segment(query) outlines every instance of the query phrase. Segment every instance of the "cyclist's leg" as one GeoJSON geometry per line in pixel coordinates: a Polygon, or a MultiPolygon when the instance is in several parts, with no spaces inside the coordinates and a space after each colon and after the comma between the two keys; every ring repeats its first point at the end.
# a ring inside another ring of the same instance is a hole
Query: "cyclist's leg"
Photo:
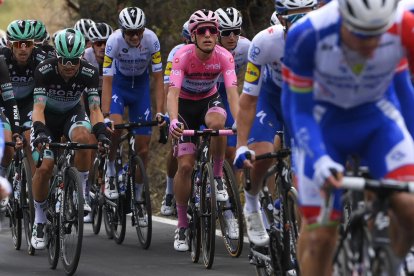
{"type": "MultiPolygon", "coordinates": [[[[35,211],[35,218],[33,226],[31,242],[33,247],[36,249],[44,249],[46,245],[45,243],[44,230],[46,222],[46,216],[47,200],[49,189],[49,182],[52,175],[54,164],[54,156],[52,151],[45,149],[43,153],[43,160],[41,166],[35,170],[32,180],[32,189],[35,211]]],[[[62,134],[61,130],[63,123],[56,115],[52,115],[45,113],[46,125],[51,133],[52,140],[56,140],[56,136],[60,138],[62,134]]],[[[31,143],[32,156],[35,163],[37,163],[39,158],[39,154],[38,150],[34,148],[31,143]]],[[[32,135],[34,131],[31,131],[30,141],[32,142],[34,138],[32,135]]]]}
{"type": "MultiPolygon", "coordinates": [[[[226,112],[227,118],[226,116],[225,127],[228,128],[232,128],[233,125],[235,121],[231,113],[230,107],[228,101],[224,83],[220,83],[218,87],[218,93],[219,93],[222,100],[223,105],[226,112]]],[[[225,157],[229,164],[232,164],[235,156],[237,139],[236,135],[232,135],[234,136],[230,136],[226,137],[227,143],[227,145],[225,153],[225,157]]]]}
{"type": "MultiPolygon", "coordinates": [[[[83,106],[79,104],[66,114],[66,121],[64,127],[64,134],[66,138],[73,142],[77,142],[82,144],[86,144],[89,142],[89,138],[91,131],[91,125],[89,119],[84,110],[83,106]]],[[[88,200],[90,198],[87,196],[86,189],[89,174],[90,162],[91,154],[89,149],[85,149],[81,150],[77,150],[75,155],[74,162],[75,167],[77,168],[82,185],[82,189],[84,198],[86,199],[84,205],[84,210],[87,212],[91,211],[88,200]]]]}
{"type": "MultiPolygon", "coordinates": [[[[413,141],[404,124],[402,117],[392,104],[386,101],[381,101],[377,106],[381,114],[378,119],[382,123],[366,148],[364,158],[367,162],[372,176],[376,178],[390,178],[399,180],[414,181],[414,146],[413,141]]],[[[396,193],[391,196],[390,201],[391,212],[390,213],[390,225],[391,243],[395,252],[399,257],[403,257],[414,243],[414,205],[414,195],[405,193],[396,193]]]]}

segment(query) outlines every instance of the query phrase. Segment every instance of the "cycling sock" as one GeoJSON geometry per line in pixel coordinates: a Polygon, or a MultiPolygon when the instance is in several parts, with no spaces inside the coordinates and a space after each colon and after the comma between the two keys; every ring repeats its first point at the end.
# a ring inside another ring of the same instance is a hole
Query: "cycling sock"
{"type": "Polygon", "coordinates": [[[187,210],[187,205],[181,205],[177,204],[177,206],[178,222],[177,227],[180,228],[188,228],[187,210]]]}
{"type": "Polygon", "coordinates": [[[79,175],[81,180],[83,192],[84,198],[86,201],[89,197],[89,192],[88,181],[89,171],[81,172],[79,170],[79,175]]]}
{"type": "Polygon", "coordinates": [[[35,200],[34,199],[35,215],[35,219],[34,223],[36,224],[41,223],[43,224],[46,223],[46,215],[44,210],[47,208],[47,200],[46,200],[42,202],[38,202],[35,200]]]}
{"type": "Polygon", "coordinates": [[[140,201],[142,196],[141,196],[142,194],[143,184],[141,184],[135,183],[135,199],[136,201],[140,201]]]}
{"type": "Polygon", "coordinates": [[[223,167],[224,159],[220,158],[214,158],[213,170],[213,174],[215,178],[218,177],[222,177],[223,175],[223,167]]]}
{"type": "Polygon", "coordinates": [[[7,172],[7,167],[5,167],[1,165],[0,166],[0,175],[1,177],[5,177],[7,172]]]}
{"type": "Polygon", "coordinates": [[[115,161],[108,161],[106,175],[109,177],[113,177],[115,174],[115,161]]]}
{"type": "Polygon", "coordinates": [[[244,192],[245,194],[245,208],[248,213],[258,212],[260,209],[259,199],[259,195],[252,195],[245,190],[244,192]]]}
{"type": "Polygon", "coordinates": [[[174,194],[173,187],[174,189],[173,181],[174,183],[174,178],[168,177],[167,175],[166,194],[174,194]]]}

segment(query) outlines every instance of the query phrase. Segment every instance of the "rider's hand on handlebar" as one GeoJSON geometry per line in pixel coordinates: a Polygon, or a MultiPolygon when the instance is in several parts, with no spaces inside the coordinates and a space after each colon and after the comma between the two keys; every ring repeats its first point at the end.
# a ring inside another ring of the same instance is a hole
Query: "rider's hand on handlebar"
{"type": "Polygon", "coordinates": [[[164,126],[169,123],[169,117],[167,113],[165,114],[163,114],[159,112],[156,115],[156,120],[158,121],[158,125],[159,127],[164,126]]]}
{"type": "Polygon", "coordinates": [[[169,127],[170,134],[171,134],[173,138],[178,139],[182,136],[183,130],[183,124],[178,121],[177,119],[173,119],[170,124],[170,129],[169,127]]]}
{"type": "Polygon", "coordinates": [[[114,124],[112,120],[111,121],[109,117],[105,117],[104,120],[104,124],[106,125],[106,129],[111,133],[115,132],[114,131],[114,124]]]}
{"type": "Polygon", "coordinates": [[[38,148],[38,150],[41,150],[41,146],[44,144],[47,144],[51,142],[51,141],[50,137],[45,134],[47,133],[41,132],[40,131],[33,141],[32,144],[34,148],[38,148]]]}
{"type": "Polygon", "coordinates": [[[317,160],[314,165],[314,174],[313,179],[316,184],[321,187],[325,189],[331,187],[336,188],[340,188],[341,186],[342,173],[344,172],[344,167],[340,164],[332,160],[328,155],[324,155],[317,160]]]}
{"type": "Polygon", "coordinates": [[[247,168],[253,168],[252,160],[253,162],[255,158],[255,152],[251,150],[246,146],[242,146],[237,149],[235,158],[233,163],[238,169],[247,168]]]}
{"type": "Polygon", "coordinates": [[[14,133],[12,137],[12,138],[15,143],[15,148],[18,149],[22,148],[23,146],[23,136],[18,133],[14,133]]]}
{"type": "Polygon", "coordinates": [[[111,142],[110,140],[107,136],[103,134],[99,134],[98,139],[98,148],[99,152],[104,153],[108,150],[109,150],[110,144],[111,146],[111,142]]]}

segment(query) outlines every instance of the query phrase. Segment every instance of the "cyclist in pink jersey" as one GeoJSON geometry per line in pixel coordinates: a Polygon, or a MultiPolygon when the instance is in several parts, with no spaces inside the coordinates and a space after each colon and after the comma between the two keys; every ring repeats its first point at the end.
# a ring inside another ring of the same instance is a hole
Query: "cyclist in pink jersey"
{"type": "MultiPolygon", "coordinates": [[[[218,31],[218,20],[216,14],[209,10],[199,10],[192,14],[189,21],[189,30],[191,34],[191,39],[194,44],[184,46],[174,55],[170,79],[170,85],[167,98],[167,107],[171,121],[170,130],[172,137],[178,139],[178,149],[177,153],[178,169],[174,179],[174,193],[176,198],[178,218],[178,224],[175,237],[174,248],[178,251],[187,251],[189,248],[187,240],[188,235],[187,204],[190,196],[191,186],[191,174],[195,160],[195,142],[189,137],[182,137],[182,129],[199,129],[200,126],[204,125],[212,129],[223,129],[227,116],[216,86],[219,76],[223,74],[228,99],[232,115],[236,117],[238,110],[237,78],[235,72],[234,60],[232,54],[216,44],[218,31]]],[[[216,189],[216,197],[218,201],[228,201],[228,196],[222,178],[222,169],[226,145],[223,137],[213,137],[211,147],[211,151],[213,158],[213,167],[216,189]]]]}

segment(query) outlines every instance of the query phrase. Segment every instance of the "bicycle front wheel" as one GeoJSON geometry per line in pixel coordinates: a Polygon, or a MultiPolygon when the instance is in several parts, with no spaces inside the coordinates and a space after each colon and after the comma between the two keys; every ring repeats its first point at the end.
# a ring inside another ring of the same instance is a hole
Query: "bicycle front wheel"
{"type": "Polygon", "coordinates": [[[26,241],[28,248],[28,255],[34,255],[35,250],[31,243],[31,233],[34,220],[34,204],[32,190],[32,177],[31,168],[29,162],[26,157],[22,160],[21,173],[21,204],[23,216],[23,224],[25,233],[26,241]]]}
{"type": "Polygon", "coordinates": [[[99,180],[99,174],[100,176],[99,167],[99,160],[95,159],[92,169],[89,175],[90,196],[91,212],[92,224],[92,228],[95,235],[99,234],[101,226],[102,218],[102,205],[99,200],[100,198],[101,184],[99,180]]]}
{"type": "Polygon", "coordinates": [[[64,187],[62,207],[60,214],[60,225],[61,257],[64,270],[68,275],[73,275],[77,268],[81,252],[83,233],[83,221],[84,213],[83,206],[84,200],[78,171],[75,168],[71,167],[66,169],[64,177],[64,187]]]}
{"type": "Polygon", "coordinates": [[[242,251],[243,247],[243,221],[242,210],[238,188],[238,186],[234,175],[233,170],[229,163],[225,159],[224,164],[223,171],[225,187],[229,196],[229,200],[226,202],[218,202],[218,206],[217,213],[219,220],[225,247],[229,254],[233,257],[239,257],[242,251]],[[233,233],[229,233],[232,229],[233,233]],[[235,230],[238,233],[234,233],[235,230]]]}
{"type": "Polygon", "coordinates": [[[211,268],[214,262],[215,244],[216,216],[216,198],[213,171],[211,164],[208,162],[203,165],[202,171],[200,201],[200,208],[201,230],[201,239],[202,255],[204,264],[207,269],[211,268]]]}
{"type": "MultiPolygon", "coordinates": [[[[7,212],[9,216],[12,238],[14,247],[16,250],[20,250],[22,237],[22,215],[20,207],[20,185],[18,180],[14,182],[16,175],[15,174],[17,169],[14,165],[14,160],[9,168],[7,177],[10,184],[12,184],[12,192],[9,197],[9,201],[7,207],[7,212]]],[[[20,178],[20,174],[16,177],[20,178]]]]}
{"type": "Polygon", "coordinates": [[[131,189],[131,195],[132,215],[133,223],[136,227],[137,237],[143,249],[148,249],[151,243],[152,233],[152,214],[149,184],[145,168],[141,158],[136,156],[133,161],[133,165],[131,171],[131,179],[130,183],[131,189]],[[138,170],[140,175],[143,182],[143,186],[142,190],[141,199],[137,200],[135,197],[135,170],[138,170]]]}

